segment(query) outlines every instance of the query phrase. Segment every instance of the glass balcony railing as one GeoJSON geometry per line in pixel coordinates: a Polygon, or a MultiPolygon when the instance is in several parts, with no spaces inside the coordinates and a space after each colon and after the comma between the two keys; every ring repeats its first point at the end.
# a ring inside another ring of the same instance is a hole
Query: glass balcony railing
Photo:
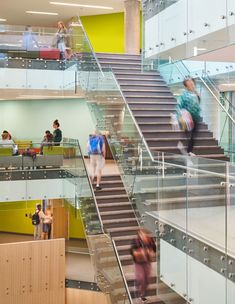
{"type": "Polygon", "coordinates": [[[144,26],[143,31],[143,57],[144,65],[150,65],[154,62],[159,65],[169,62],[169,58],[173,58],[176,60],[182,60],[214,51],[234,44],[235,18],[234,4],[232,0],[207,0],[206,2],[202,0],[152,0],[154,1],[146,0],[143,3],[143,22],[144,26]]]}

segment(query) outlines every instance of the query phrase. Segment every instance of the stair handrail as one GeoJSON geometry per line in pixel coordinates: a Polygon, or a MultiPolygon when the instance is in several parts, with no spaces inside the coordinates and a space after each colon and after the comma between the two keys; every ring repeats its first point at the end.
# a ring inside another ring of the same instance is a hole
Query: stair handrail
{"type": "MultiPolygon", "coordinates": [[[[198,76],[198,77],[207,89],[212,95],[215,99],[219,105],[231,120],[233,123],[234,124],[235,124],[235,120],[233,118],[228,112],[224,106],[222,104],[219,99],[214,93],[204,80],[202,77],[203,76],[198,76]]],[[[178,65],[178,62],[174,61],[176,62],[173,62],[173,63],[176,67],[180,74],[185,78],[185,76],[181,71],[178,65]]],[[[190,72],[183,62],[184,61],[180,61],[185,68],[189,73],[190,76],[190,72]]],[[[208,74],[206,73],[207,76],[211,83],[212,83],[212,82],[208,74]]],[[[214,85],[212,86],[216,89],[214,85]]]]}
{"type": "Polygon", "coordinates": [[[105,234],[103,226],[103,224],[100,213],[98,206],[98,205],[94,191],[91,181],[88,174],[86,165],[83,153],[82,154],[82,150],[79,142],[77,139],[77,145],[79,149],[81,156],[86,175],[90,188],[95,205],[97,214],[98,216],[101,227],[101,230],[103,234],[105,234]]]}
{"type": "Polygon", "coordinates": [[[79,22],[82,29],[84,35],[86,39],[86,41],[87,41],[92,54],[93,55],[99,69],[101,73],[102,77],[106,77],[105,76],[100,63],[93,48],[89,38],[88,37],[82,22],[80,17],[78,15],[77,17],[79,22]]]}
{"type": "Polygon", "coordinates": [[[130,304],[133,304],[133,302],[129,289],[126,279],[126,278],[123,271],[122,266],[118,253],[115,242],[113,239],[111,239],[113,247],[117,260],[119,268],[121,272],[125,287],[128,297],[130,304]]]}

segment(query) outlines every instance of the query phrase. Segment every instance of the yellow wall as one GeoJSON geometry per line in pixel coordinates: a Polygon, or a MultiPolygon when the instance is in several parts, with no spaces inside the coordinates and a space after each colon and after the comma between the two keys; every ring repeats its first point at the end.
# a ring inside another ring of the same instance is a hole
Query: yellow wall
{"type": "MultiPolygon", "coordinates": [[[[80,18],[94,50],[96,52],[119,53],[124,53],[124,13],[116,13],[114,14],[110,14],[90,16],[84,16],[80,18]]],[[[142,47],[142,12],[140,15],[141,19],[140,38],[142,47]]]]}
{"type": "Polygon", "coordinates": [[[124,53],[124,13],[117,13],[115,14],[107,14],[103,15],[89,16],[81,17],[82,22],[93,47],[96,52],[124,53]]]}
{"type": "MultiPolygon", "coordinates": [[[[34,212],[36,204],[42,202],[39,200],[35,201],[25,201],[4,203],[0,203],[0,232],[8,232],[26,234],[33,234],[34,229],[31,220],[28,216],[34,212]],[[27,213],[27,217],[25,216],[27,213]]],[[[75,219],[75,210],[70,204],[69,209],[69,234],[70,238],[85,238],[85,235],[82,221],[79,209],[75,219]]]]}
{"type": "Polygon", "coordinates": [[[40,201],[22,201],[20,202],[0,203],[0,231],[5,232],[13,232],[25,234],[33,234],[34,229],[30,218],[25,216],[25,214],[33,213],[35,211],[35,207],[37,203],[40,203],[40,201]]]}

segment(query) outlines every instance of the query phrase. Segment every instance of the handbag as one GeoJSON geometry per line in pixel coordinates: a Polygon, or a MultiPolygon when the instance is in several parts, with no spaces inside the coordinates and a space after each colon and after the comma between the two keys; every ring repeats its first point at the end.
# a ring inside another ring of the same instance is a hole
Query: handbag
{"type": "Polygon", "coordinates": [[[149,259],[148,256],[147,252],[145,248],[139,247],[138,249],[134,249],[133,251],[133,255],[135,260],[135,262],[139,263],[143,263],[148,262],[149,259]]]}
{"type": "Polygon", "coordinates": [[[148,256],[148,261],[151,262],[156,262],[156,253],[152,248],[148,248],[147,250],[148,256]]]}

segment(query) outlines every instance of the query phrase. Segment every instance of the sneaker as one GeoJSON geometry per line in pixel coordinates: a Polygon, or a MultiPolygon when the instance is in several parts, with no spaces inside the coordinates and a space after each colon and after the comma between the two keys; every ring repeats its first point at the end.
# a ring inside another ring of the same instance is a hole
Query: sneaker
{"type": "Polygon", "coordinates": [[[180,151],[183,155],[187,155],[187,153],[181,141],[179,141],[177,146],[180,151]]]}
{"type": "Polygon", "coordinates": [[[144,302],[148,301],[147,300],[147,298],[143,297],[141,297],[141,301],[144,302]]]}
{"type": "Polygon", "coordinates": [[[99,186],[96,186],[96,190],[98,191],[103,189],[99,186]]]}
{"type": "Polygon", "coordinates": [[[190,152],[187,154],[191,157],[195,156],[197,155],[191,152],[190,152]]]}

